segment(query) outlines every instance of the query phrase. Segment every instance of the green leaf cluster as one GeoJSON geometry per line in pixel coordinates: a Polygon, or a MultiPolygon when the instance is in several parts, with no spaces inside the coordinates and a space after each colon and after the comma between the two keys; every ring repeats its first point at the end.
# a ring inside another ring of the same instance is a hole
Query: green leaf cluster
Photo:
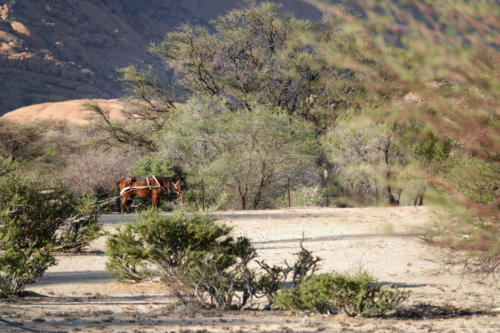
{"type": "Polygon", "coordinates": [[[337,273],[315,275],[300,284],[296,288],[290,289],[285,289],[279,292],[275,300],[277,308],[284,310],[293,309],[308,310],[321,313],[328,313],[339,309],[350,316],[382,316],[393,310],[402,302],[407,299],[409,295],[409,291],[401,291],[390,288],[384,288],[371,277],[365,273],[353,277],[337,273]]]}
{"type": "Polygon", "coordinates": [[[171,177],[175,175],[174,167],[172,159],[164,153],[151,153],[146,155],[145,155],[136,161],[135,165],[131,168],[131,175],[137,177],[146,177],[154,175],[154,176],[171,177]]]}

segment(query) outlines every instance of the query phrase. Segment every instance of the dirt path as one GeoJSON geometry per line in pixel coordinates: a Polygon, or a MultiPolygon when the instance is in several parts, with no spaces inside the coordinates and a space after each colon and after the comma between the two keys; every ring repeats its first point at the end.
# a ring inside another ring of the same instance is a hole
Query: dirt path
{"type": "MultiPolygon", "coordinates": [[[[382,282],[407,289],[412,293],[407,305],[425,303],[442,313],[430,319],[366,319],[350,318],[343,315],[321,316],[290,312],[229,312],[221,316],[208,312],[186,315],[186,309],[176,309],[166,287],[160,283],[125,284],[116,282],[105,273],[104,238],[94,242],[86,255],[58,257],[58,264],[49,269],[42,280],[27,289],[49,297],[34,297],[16,301],[4,301],[0,303],[0,317],[40,329],[93,332],[112,332],[129,331],[154,332],[191,330],[224,331],[353,331],[376,331],[427,332],[431,330],[461,332],[465,331],[500,332],[500,322],[498,314],[500,290],[498,286],[476,282],[474,277],[462,274],[459,267],[443,266],[444,253],[440,249],[426,245],[419,237],[425,223],[432,221],[433,216],[427,208],[400,207],[396,208],[320,208],[252,211],[235,211],[216,213],[219,219],[233,226],[235,236],[244,235],[253,241],[260,258],[269,263],[291,262],[299,248],[299,242],[304,237],[304,246],[322,259],[321,272],[336,271],[350,273],[368,272],[382,282]],[[445,311],[450,306],[473,309],[469,316],[457,316],[445,311]]],[[[100,218],[105,228],[111,230],[124,223],[133,220],[133,216],[107,215],[100,218]]],[[[0,323],[0,333],[7,329],[6,324],[0,323]]]]}

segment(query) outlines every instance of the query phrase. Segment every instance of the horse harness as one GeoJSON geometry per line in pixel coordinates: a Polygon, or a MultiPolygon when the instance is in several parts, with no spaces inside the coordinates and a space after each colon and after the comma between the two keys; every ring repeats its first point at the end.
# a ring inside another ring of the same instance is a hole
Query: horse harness
{"type": "MultiPolygon", "coordinates": [[[[160,183],[156,177],[157,176],[151,176],[154,180],[156,183],[156,185],[150,183],[149,177],[145,177],[147,184],[146,186],[132,186],[132,185],[124,187],[120,192],[120,196],[122,196],[127,193],[137,190],[144,189],[148,189],[150,190],[159,188],[164,192],[168,192],[170,188],[168,186],[166,190],[160,183]]],[[[171,178],[167,181],[172,182],[171,178]]],[[[177,190],[175,187],[175,183],[173,187],[177,190]]]]}

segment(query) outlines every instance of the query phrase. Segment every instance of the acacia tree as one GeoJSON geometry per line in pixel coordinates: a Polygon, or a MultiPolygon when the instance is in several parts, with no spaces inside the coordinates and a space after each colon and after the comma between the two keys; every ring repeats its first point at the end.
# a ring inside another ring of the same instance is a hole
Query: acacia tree
{"type": "Polygon", "coordinates": [[[4,157],[11,156],[16,159],[32,159],[44,154],[43,146],[40,142],[48,127],[46,123],[28,124],[23,124],[5,119],[0,119],[0,156],[4,157]]]}
{"type": "Polygon", "coordinates": [[[198,99],[194,99],[186,104],[172,120],[171,126],[162,137],[165,149],[169,149],[169,154],[183,160],[186,164],[186,169],[206,181],[207,192],[221,193],[221,189],[238,197],[241,209],[257,208],[265,197],[275,195],[280,189],[278,184],[288,175],[294,175],[307,166],[313,164],[317,146],[312,128],[305,128],[304,123],[291,120],[287,115],[273,112],[262,106],[252,106],[252,111],[242,110],[234,112],[224,107],[224,101],[217,102],[212,99],[207,105],[198,99]]]}
{"type": "Polygon", "coordinates": [[[349,48],[354,41],[337,27],[341,24],[332,20],[314,25],[307,21],[299,20],[281,10],[280,6],[274,3],[263,3],[259,5],[251,5],[240,10],[234,10],[212,22],[214,32],[204,27],[184,25],[176,32],[168,33],[163,42],[152,45],[151,50],[165,60],[166,65],[175,71],[182,86],[193,93],[210,96],[220,96],[226,99],[229,108],[233,110],[243,109],[250,110],[256,105],[268,105],[271,112],[285,112],[291,115],[298,115],[307,120],[314,122],[320,132],[335,121],[339,112],[358,106],[357,96],[361,93],[355,72],[349,68],[327,65],[315,48],[314,44],[325,40],[337,46],[339,50],[349,48]]]}
{"type": "Polygon", "coordinates": [[[336,170],[344,187],[352,192],[347,194],[359,196],[369,202],[385,196],[389,205],[400,205],[403,192],[413,199],[413,205],[423,205],[425,189],[430,185],[423,175],[426,172],[437,174],[449,171],[454,162],[453,155],[462,157],[463,153],[455,142],[450,139],[442,140],[435,136],[429,129],[410,122],[374,119],[366,114],[361,116],[356,116],[342,121],[324,137],[323,146],[329,153],[329,159],[338,166],[336,170]]]}
{"type": "MultiPolygon", "coordinates": [[[[212,22],[215,32],[211,33],[207,28],[187,26],[183,26],[180,31],[167,34],[167,38],[162,43],[153,45],[152,50],[165,59],[168,65],[175,69],[181,76],[181,83],[191,91],[202,92],[209,95],[219,95],[224,94],[235,99],[235,102],[248,109],[253,102],[268,103],[292,111],[296,108],[295,100],[304,82],[300,82],[283,71],[284,64],[280,58],[286,53],[287,43],[296,32],[308,28],[308,23],[297,20],[291,16],[281,13],[278,4],[266,3],[256,7],[252,6],[241,10],[235,10],[212,22]]],[[[304,79],[314,80],[319,75],[310,68],[303,68],[304,73],[311,70],[310,76],[304,74],[304,79]]]]}

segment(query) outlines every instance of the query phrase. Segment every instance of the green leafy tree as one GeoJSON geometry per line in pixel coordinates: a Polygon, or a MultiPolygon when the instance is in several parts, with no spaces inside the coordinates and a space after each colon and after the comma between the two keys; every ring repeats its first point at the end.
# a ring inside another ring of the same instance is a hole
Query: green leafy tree
{"type": "Polygon", "coordinates": [[[268,2],[257,5],[252,3],[242,9],[231,11],[212,22],[213,32],[205,27],[183,25],[179,31],[169,33],[163,42],[152,45],[151,50],[165,60],[166,65],[175,70],[183,87],[194,93],[207,96],[219,96],[224,97],[232,110],[245,109],[250,110],[257,105],[268,105],[271,111],[279,111],[300,116],[315,123],[319,132],[334,121],[340,112],[356,107],[359,103],[357,96],[361,94],[354,71],[340,66],[327,66],[321,55],[315,48],[315,44],[325,39],[340,49],[347,49],[355,41],[339,28],[339,24],[332,20],[323,24],[313,25],[307,21],[297,19],[291,15],[282,11],[280,5],[268,2]]]}
{"type": "Polygon", "coordinates": [[[287,176],[297,174],[313,162],[317,146],[313,130],[306,123],[292,120],[285,114],[271,111],[266,107],[256,105],[251,112],[247,110],[232,111],[224,107],[224,101],[219,100],[193,99],[172,119],[171,126],[162,137],[171,155],[176,156],[186,163],[187,169],[205,181],[206,191],[216,193],[223,191],[239,199],[240,209],[257,208],[264,198],[275,195],[281,189],[287,176]]]}
{"type": "Polygon", "coordinates": [[[425,191],[430,184],[423,175],[426,172],[437,174],[446,170],[451,164],[451,155],[452,149],[459,154],[455,144],[451,139],[443,140],[439,139],[426,128],[410,122],[398,121],[383,118],[381,114],[375,116],[368,114],[353,116],[339,122],[337,127],[331,130],[323,139],[323,146],[329,153],[329,158],[336,167],[336,174],[339,178],[344,191],[351,196],[360,198],[369,203],[377,202],[381,198],[385,198],[387,203],[391,205],[397,205],[402,204],[401,199],[405,191],[408,198],[412,197],[414,205],[422,205],[425,191]]]}
{"type": "Polygon", "coordinates": [[[163,153],[151,153],[137,160],[136,164],[132,167],[131,172],[133,176],[141,177],[145,177],[153,175],[167,177],[171,177],[175,175],[174,167],[172,159],[167,155],[163,153]]]}

